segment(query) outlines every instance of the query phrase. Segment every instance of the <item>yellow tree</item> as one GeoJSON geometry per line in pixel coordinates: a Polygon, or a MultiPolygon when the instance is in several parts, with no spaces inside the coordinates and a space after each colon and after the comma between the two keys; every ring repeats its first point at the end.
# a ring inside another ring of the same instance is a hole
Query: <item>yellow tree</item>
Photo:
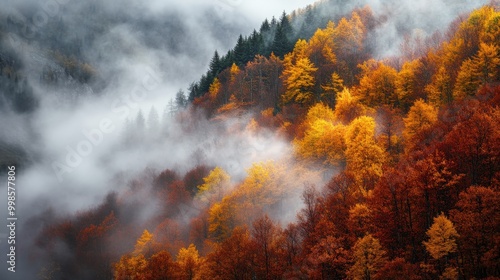
{"type": "Polygon", "coordinates": [[[309,41],[310,57],[311,59],[316,65],[321,66],[330,64],[334,64],[336,61],[336,57],[334,51],[335,47],[334,36],[335,31],[335,27],[333,22],[329,21],[325,29],[318,29],[309,41]]]}
{"type": "Polygon", "coordinates": [[[154,248],[154,236],[148,230],[144,230],[141,236],[137,239],[133,253],[134,255],[143,254],[147,256],[150,256],[154,248]]]}
{"type": "Polygon", "coordinates": [[[344,125],[340,124],[335,125],[331,122],[322,119],[318,119],[310,125],[310,127],[306,130],[304,138],[295,141],[296,150],[299,155],[304,158],[309,158],[323,161],[324,164],[329,164],[335,166],[344,166],[345,157],[344,152],[346,148],[344,137],[346,129],[344,125]]]}
{"type": "Polygon", "coordinates": [[[325,85],[322,85],[323,92],[320,97],[322,101],[328,102],[328,104],[333,106],[334,103],[335,105],[335,97],[344,89],[344,85],[343,80],[338,73],[334,72],[333,72],[331,76],[331,78],[330,82],[325,85]]]}
{"type": "Polygon", "coordinates": [[[230,177],[221,167],[217,167],[211,171],[207,177],[203,178],[204,183],[198,187],[198,191],[197,196],[201,199],[208,202],[212,203],[215,201],[220,201],[227,190],[230,184],[230,177]]]}
{"type": "MultiPolygon", "coordinates": [[[[324,97],[328,96],[331,102],[330,104],[333,104],[334,93],[331,91],[326,91],[323,85],[328,83],[334,70],[334,66],[336,61],[336,57],[334,51],[335,47],[334,38],[334,32],[335,30],[333,22],[330,21],[325,29],[318,29],[309,41],[309,57],[313,64],[317,66],[318,70],[315,74],[316,85],[315,90],[315,94],[318,94],[324,97]]],[[[338,79],[332,82],[338,83],[339,79],[341,81],[339,76],[338,79]]]]}
{"type": "Polygon", "coordinates": [[[448,103],[452,100],[452,86],[451,79],[450,75],[444,66],[440,66],[438,70],[434,75],[430,84],[425,87],[425,91],[427,92],[429,100],[434,104],[438,105],[448,103]]]}
{"type": "Polygon", "coordinates": [[[144,230],[142,235],[137,239],[134,250],[131,254],[127,254],[121,257],[119,261],[114,265],[114,269],[115,279],[145,279],[148,272],[148,263],[146,256],[152,255],[153,236],[148,230],[144,230]]]}
{"type": "Polygon", "coordinates": [[[489,83],[500,80],[498,76],[500,68],[500,55],[498,47],[499,46],[482,43],[481,42],[479,51],[477,55],[473,58],[473,62],[475,73],[477,77],[482,84],[489,83]]]}
{"type": "Polygon", "coordinates": [[[418,99],[411,108],[406,118],[403,119],[405,127],[403,131],[403,136],[406,141],[406,149],[409,150],[416,145],[415,141],[421,132],[428,130],[437,120],[438,109],[430,104],[425,103],[422,99],[418,99]]]}
{"type": "Polygon", "coordinates": [[[306,105],[314,103],[314,96],[313,89],[315,84],[314,73],[319,68],[315,68],[313,63],[307,58],[301,58],[294,65],[289,68],[285,68],[283,72],[285,78],[284,83],[286,87],[286,91],[283,96],[283,100],[285,104],[290,103],[296,103],[302,105],[306,105]]]}
{"type": "Polygon", "coordinates": [[[221,84],[218,78],[215,78],[211,85],[210,84],[209,91],[209,95],[211,100],[215,100],[220,92],[221,84]]]}
{"type": "Polygon", "coordinates": [[[366,108],[361,104],[358,97],[351,94],[350,90],[345,87],[342,91],[337,94],[336,101],[335,110],[334,108],[335,117],[344,124],[349,124],[353,120],[358,117],[362,115],[366,112],[366,108]]]}
{"type": "Polygon", "coordinates": [[[148,269],[148,262],[145,257],[141,254],[135,256],[127,254],[120,258],[119,262],[114,265],[114,276],[116,280],[143,279],[147,279],[148,269]]]}
{"type": "Polygon", "coordinates": [[[369,280],[374,278],[379,270],[383,267],[386,262],[385,253],[379,241],[370,234],[366,234],[363,238],[359,238],[353,248],[353,256],[354,264],[350,269],[348,273],[349,279],[360,280],[369,280]]]}
{"type": "Polygon", "coordinates": [[[298,40],[292,52],[286,55],[283,61],[284,69],[281,77],[285,86],[286,90],[282,97],[284,103],[295,103],[303,105],[307,105],[313,103],[314,99],[314,93],[313,93],[315,82],[314,73],[318,70],[310,60],[308,57],[308,43],[304,40],[298,40]]]}
{"type": "Polygon", "coordinates": [[[455,89],[453,93],[454,99],[459,100],[469,96],[475,95],[476,92],[480,84],[480,82],[474,72],[474,65],[472,59],[466,59],[462,64],[459,71],[455,85],[455,89]]]}
{"type": "Polygon", "coordinates": [[[415,99],[416,94],[419,89],[419,82],[417,74],[420,72],[423,66],[422,62],[418,58],[412,61],[408,61],[404,63],[401,70],[397,75],[395,83],[396,89],[396,93],[400,104],[400,108],[407,110],[415,99]]]}
{"type": "Polygon", "coordinates": [[[191,280],[196,277],[197,271],[200,265],[200,260],[199,253],[194,244],[190,244],[187,248],[181,248],[178,253],[177,258],[177,263],[180,269],[182,275],[182,279],[186,279],[191,280]]]}
{"type": "Polygon", "coordinates": [[[354,205],[354,206],[350,208],[349,212],[348,227],[352,234],[353,234],[358,238],[363,237],[364,235],[369,233],[373,225],[372,220],[372,215],[371,211],[366,204],[362,203],[358,203],[354,205]]]}
{"type": "Polygon", "coordinates": [[[459,236],[457,232],[454,227],[453,223],[442,213],[440,215],[434,218],[434,222],[426,233],[430,240],[422,242],[426,248],[426,249],[433,258],[437,260],[442,258],[446,256],[451,253],[456,252],[457,248],[457,244],[456,241],[459,236]]]}
{"type": "Polygon", "coordinates": [[[377,61],[370,59],[362,64],[360,67],[362,70],[362,77],[360,81],[359,90],[362,101],[369,106],[373,107],[382,104],[387,104],[391,105],[395,104],[399,101],[396,92],[396,85],[397,71],[393,68],[384,64],[383,62],[377,61]]]}
{"type": "Polygon", "coordinates": [[[235,225],[235,219],[234,215],[235,207],[234,203],[231,197],[224,197],[221,202],[212,205],[209,211],[209,216],[208,220],[209,224],[209,230],[208,228],[209,235],[214,241],[219,242],[224,240],[231,235],[231,233],[235,225]]]}
{"type": "Polygon", "coordinates": [[[320,119],[323,120],[334,123],[336,120],[335,114],[333,110],[331,108],[324,104],[320,102],[321,103],[317,103],[310,108],[309,109],[307,113],[306,118],[304,122],[306,129],[312,125],[315,121],[320,119]]]}
{"type": "Polygon", "coordinates": [[[355,179],[363,195],[367,190],[372,188],[376,181],[382,174],[382,166],[385,161],[385,151],[375,142],[375,122],[373,118],[366,116],[361,116],[352,121],[348,127],[345,135],[346,149],[345,153],[347,164],[347,169],[352,172],[353,172],[355,179]]]}
{"type": "Polygon", "coordinates": [[[358,14],[353,11],[350,21],[343,17],[338,23],[334,33],[335,49],[337,56],[339,67],[339,73],[348,86],[352,86],[354,83],[356,72],[356,66],[363,61],[362,55],[364,46],[364,42],[366,35],[366,29],[358,14]]]}

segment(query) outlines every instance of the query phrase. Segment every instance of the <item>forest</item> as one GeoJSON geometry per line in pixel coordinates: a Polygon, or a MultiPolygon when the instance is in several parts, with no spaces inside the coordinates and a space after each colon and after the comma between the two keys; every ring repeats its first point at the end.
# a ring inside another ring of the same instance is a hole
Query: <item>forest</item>
{"type": "MultiPolygon", "coordinates": [[[[425,36],[418,32],[399,30],[402,38],[398,54],[381,59],[376,30],[391,16],[374,13],[369,5],[357,7],[331,18],[320,13],[322,2],[264,22],[248,36],[240,35],[234,47],[225,54],[214,53],[206,73],[185,91],[179,90],[164,118],[173,118],[180,133],[173,136],[160,129],[158,113],[152,110],[147,119],[141,113],[136,120],[127,120],[121,145],[129,147],[140,142],[143,148],[166,137],[204,137],[194,133],[208,126],[221,138],[237,135],[246,139],[270,139],[265,146],[286,144],[290,148],[280,157],[251,163],[245,174],[235,174],[227,168],[207,164],[201,149],[195,156],[197,162],[187,170],[170,167],[159,170],[147,168],[132,180],[114,180],[124,188],[110,193],[94,207],[69,215],[56,215],[52,209],[41,215],[30,258],[46,260],[37,273],[41,279],[298,279],[500,279],[500,4],[493,2],[457,17],[447,29],[425,36]],[[146,128],[156,132],[154,139],[145,140],[137,135],[146,128]]],[[[90,81],[95,73],[91,66],[73,61],[60,52],[53,57],[81,82],[90,81]]],[[[39,103],[23,101],[32,91],[11,101],[19,111],[33,110],[39,103]]],[[[2,80],[20,67],[1,57],[2,80]]],[[[222,150],[221,143],[209,143],[206,149],[222,150]]],[[[56,80],[46,69],[43,79],[56,80]]],[[[248,159],[260,151],[248,150],[248,159]]],[[[16,87],[28,87],[16,80],[16,87]]]]}

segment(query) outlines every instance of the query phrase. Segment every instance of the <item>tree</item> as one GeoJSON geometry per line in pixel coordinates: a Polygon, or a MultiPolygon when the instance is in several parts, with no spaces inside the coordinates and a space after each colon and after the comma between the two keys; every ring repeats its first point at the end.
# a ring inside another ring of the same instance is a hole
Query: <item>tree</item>
{"type": "Polygon", "coordinates": [[[135,122],[136,135],[141,135],[145,130],[145,119],[141,109],[137,114],[135,122]]]}
{"type": "Polygon", "coordinates": [[[171,255],[166,251],[163,250],[151,256],[147,263],[147,274],[150,278],[148,279],[175,279],[178,275],[178,271],[179,269],[175,262],[172,259],[171,255]]]}
{"type": "Polygon", "coordinates": [[[359,16],[356,12],[353,12],[350,21],[343,17],[338,23],[334,35],[334,42],[336,42],[336,47],[335,49],[339,63],[342,68],[339,73],[347,86],[351,86],[354,84],[356,72],[356,66],[364,60],[364,58],[362,54],[364,49],[364,42],[366,35],[366,29],[359,16]]]}
{"type": "Polygon", "coordinates": [[[500,213],[500,193],[498,185],[490,187],[472,186],[460,194],[460,198],[456,205],[456,209],[450,210],[450,216],[459,234],[458,242],[460,250],[461,260],[463,262],[464,278],[484,278],[490,275],[498,275],[498,270],[500,266],[498,262],[498,251],[500,247],[500,234],[498,230],[500,227],[500,219],[497,214],[500,213]]]}
{"type": "Polygon", "coordinates": [[[331,106],[334,106],[335,102],[335,97],[340,93],[341,93],[344,88],[344,86],[342,78],[335,72],[331,73],[331,78],[330,82],[325,85],[322,85],[323,93],[320,95],[320,99],[325,102],[331,106]]]}
{"type": "Polygon", "coordinates": [[[453,90],[451,77],[447,69],[443,66],[441,66],[436,73],[432,76],[432,82],[425,87],[425,90],[428,94],[428,98],[431,103],[437,105],[446,104],[452,101],[452,94],[453,90]]]}
{"type": "Polygon", "coordinates": [[[213,204],[210,208],[208,221],[209,223],[209,230],[208,228],[209,236],[216,242],[221,242],[226,239],[230,236],[232,231],[236,224],[235,217],[235,206],[233,201],[229,197],[225,197],[221,202],[213,204]]]}
{"type": "Polygon", "coordinates": [[[336,76],[332,76],[336,59],[334,51],[335,47],[334,40],[334,23],[330,21],[325,29],[318,29],[314,34],[309,41],[308,51],[311,62],[318,67],[318,71],[315,72],[315,76],[316,86],[313,92],[317,95],[316,99],[318,99],[324,95],[325,87],[331,90],[326,94],[329,95],[330,102],[333,106],[333,100],[335,92],[330,91],[337,88],[338,90],[339,82],[342,86],[342,79],[336,73],[336,76]],[[333,84],[333,89],[327,85],[329,82],[333,84]]]}
{"type": "Polygon", "coordinates": [[[481,42],[478,54],[473,58],[473,62],[475,73],[479,81],[483,84],[490,83],[494,81],[498,81],[500,79],[498,78],[500,67],[500,54],[498,46],[494,45],[489,45],[481,42]]]}
{"type": "Polygon", "coordinates": [[[452,253],[457,251],[457,245],[456,241],[459,236],[457,232],[454,227],[453,223],[442,213],[440,215],[434,218],[434,222],[433,224],[426,233],[430,240],[422,242],[426,248],[426,249],[433,258],[437,260],[442,258],[452,253]]]}
{"type": "Polygon", "coordinates": [[[345,88],[340,92],[336,95],[336,101],[335,110],[334,110],[336,118],[346,125],[356,118],[364,114],[366,111],[365,107],[359,102],[359,97],[352,95],[350,89],[345,88]]]}
{"type": "Polygon", "coordinates": [[[393,68],[386,65],[383,62],[372,60],[365,61],[360,67],[362,70],[362,77],[359,84],[359,90],[362,101],[369,106],[374,107],[381,104],[387,104],[392,106],[400,104],[396,91],[397,71],[393,68]]]}
{"type": "Polygon", "coordinates": [[[423,64],[419,58],[414,60],[405,62],[402,67],[396,78],[395,83],[397,98],[399,101],[399,107],[406,112],[413,103],[421,93],[423,89],[421,85],[422,83],[420,76],[423,68],[423,64]]]}
{"type": "Polygon", "coordinates": [[[307,129],[303,138],[295,141],[296,151],[302,158],[319,160],[323,162],[323,164],[329,164],[335,166],[345,166],[345,156],[344,154],[346,147],[344,136],[346,130],[345,126],[341,124],[335,125],[331,122],[321,119],[317,119],[307,129]]]}
{"type": "Polygon", "coordinates": [[[209,70],[212,76],[213,77],[217,77],[217,76],[220,72],[222,69],[222,67],[219,54],[218,55],[217,49],[214,53],[214,55],[210,63],[209,70]]]}
{"type": "Polygon", "coordinates": [[[142,254],[146,256],[150,256],[152,252],[153,248],[153,241],[154,243],[153,235],[148,230],[144,230],[142,234],[137,240],[134,248],[133,255],[137,255],[142,254]]]}
{"type": "Polygon", "coordinates": [[[371,211],[366,204],[360,203],[354,204],[354,206],[350,208],[349,213],[348,227],[352,234],[354,234],[358,238],[362,237],[366,234],[372,232],[371,227],[372,229],[372,215],[371,211]]]}
{"type": "Polygon", "coordinates": [[[455,89],[453,93],[454,99],[459,100],[469,96],[473,96],[476,92],[480,85],[480,82],[474,72],[474,62],[470,59],[466,59],[462,64],[459,71],[455,85],[455,89]]]}
{"type": "Polygon", "coordinates": [[[345,153],[347,164],[347,169],[353,172],[358,186],[363,195],[368,190],[373,188],[375,182],[382,174],[382,166],[385,161],[385,154],[383,149],[376,144],[375,139],[375,122],[373,118],[364,116],[355,119],[349,126],[345,135],[346,149],[345,153]]]}
{"type": "Polygon", "coordinates": [[[179,110],[186,108],[188,104],[188,101],[184,92],[182,89],[179,89],[179,90],[176,94],[175,100],[176,106],[179,110]]]}
{"type": "Polygon", "coordinates": [[[406,147],[408,151],[417,145],[416,141],[418,141],[420,135],[430,129],[433,124],[437,121],[437,115],[438,111],[433,105],[426,103],[422,99],[417,100],[411,108],[406,118],[404,118],[404,123],[405,127],[403,131],[403,135],[406,141],[406,147]]]}
{"type": "Polygon", "coordinates": [[[307,56],[307,43],[303,40],[299,40],[296,44],[293,52],[285,56],[284,63],[284,70],[282,76],[282,78],[286,88],[286,92],[283,96],[283,101],[285,104],[292,103],[296,103],[303,106],[312,104],[315,101],[314,98],[313,88],[315,84],[314,73],[319,69],[314,67],[314,65],[307,56]]]}
{"type": "Polygon", "coordinates": [[[329,235],[328,236],[317,241],[317,242],[311,249],[311,251],[307,257],[307,265],[308,275],[310,279],[345,279],[350,259],[349,251],[344,248],[342,240],[333,236],[329,235]]]}
{"type": "Polygon", "coordinates": [[[146,259],[143,254],[135,255],[130,255],[128,254],[121,257],[118,263],[114,264],[114,275],[115,279],[119,280],[138,279],[146,279],[146,275],[148,274],[148,263],[146,259]]]}
{"type": "Polygon", "coordinates": [[[256,274],[259,279],[273,279],[279,277],[279,270],[281,269],[278,264],[277,236],[279,232],[279,229],[267,215],[265,215],[255,220],[252,225],[251,236],[256,248],[256,274]]]}
{"type": "Polygon", "coordinates": [[[177,263],[179,267],[182,277],[182,279],[192,280],[192,279],[196,278],[196,274],[200,264],[200,260],[199,253],[195,246],[191,244],[186,248],[181,248],[177,256],[177,263]]]}
{"type": "Polygon", "coordinates": [[[384,265],[386,261],[385,256],[385,252],[377,239],[370,234],[366,234],[363,238],[359,238],[353,248],[353,258],[354,262],[353,266],[349,270],[348,275],[350,279],[361,280],[369,280],[376,277],[377,273],[384,265]]]}
{"type": "Polygon", "coordinates": [[[203,178],[204,183],[198,186],[198,192],[197,194],[200,198],[209,202],[217,201],[221,201],[230,184],[230,177],[221,167],[217,167],[209,173],[207,177],[203,178]]]}
{"type": "Polygon", "coordinates": [[[215,245],[214,251],[209,254],[206,259],[208,273],[207,271],[204,279],[252,279],[253,271],[252,263],[254,259],[253,255],[255,251],[252,246],[252,244],[247,228],[236,227],[232,232],[228,238],[219,244],[215,245]]]}
{"type": "Polygon", "coordinates": [[[157,111],[155,107],[153,106],[152,106],[148,115],[148,128],[150,132],[154,133],[158,132],[158,131],[160,127],[159,116],[157,111]]]}

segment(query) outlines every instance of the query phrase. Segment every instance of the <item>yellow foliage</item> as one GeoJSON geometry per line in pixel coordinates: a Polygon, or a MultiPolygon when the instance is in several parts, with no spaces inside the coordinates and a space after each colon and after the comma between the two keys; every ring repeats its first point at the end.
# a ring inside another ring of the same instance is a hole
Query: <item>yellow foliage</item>
{"type": "Polygon", "coordinates": [[[323,119],[316,119],[305,133],[305,135],[303,139],[295,141],[296,150],[299,155],[304,158],[310,158],[318,160],[322,160],[324,164],[328,164],[336,166],[344,165],[345,156],[344,153],[346,147],[344,139],[344,135],[346,130],[345,126],[341,124],[335,125],[333,123],[323,119]]]}
{"type": "Polygon", "coordinates": [[[383,62],[377,61],[370,59],[359,66],[362,70],[362,77],[360,81],[359,89],[360,95],[365,104],[372,106],[383,104],[387,104],[394,105],[398,100],[396,92],[396,85],[397,71],[393,68],[384,64],[383,62]]]}
{"type": "Polygon", "coordinates": [[[181,248],[178,253],[177,258],[177,262],[183,275],[183,279],[192,279],[196,278],[196,275],[200,265],[200,260],[199,253],[194,244],[190,244],[187,248],[181,248]]]}
{"type": "MultiPolygon", "coordinates": [[[[286,92],[283,96],[284,103],[289,103],[294,102],[303,105],[310,104],[314,101],[313,88],[315,83],[314,74],[318,69],[314,67],[314,64],[308,59],[310,58],[305,57],[297,60],[296,64],[288,65],[288,67],[285,63],[285,68],[283,72],[284,83],[286,88],[286,92]]],[[[287,59],[285,56],[285,62],[287,59]]]]}
{"type": "Polygon", "coordinates": [[[459,100],[469,96],[475,95],[476,92],[480,84],[479,80],[476,77],[474,73],[474,67],[473,63],[471,59],[466,59],[462,64],[459,71],[455,85],[455,89],[453,93],[454,99],[459,100]]]}
{"type": "Polygon", "coordinates": [[[370,234],[369,234],[361,238],[360,237],[354,246],[353,251],[353,257],[354,263],[352,267],[350,268],[348,273],[349,279],[361,280],[368,279],[373,279],[377,273],[380,268],[382,268],[386,261],[385,252],[382,248],[379,241],[370,234]]]}
{"type": "Polygon", "coordinates": [[[340,93],[344,88],[343,79],[337,74],[339,73],[333,72],[331,76],[331,80],[330,84],[324,85],[321,86],[324,91],[321,95],[321,99],[324,100],[328,100],[329,99],[331,94],[334,94],[334,96],[340,93]]]}
{"type": "Polygon", "coordinates": [[[216,77],[210,86],[209,89],[209,95],[212,100],[214,100],[217,96],[219,93],[221,86],[221,84],[217,77],[216,77]]]}
{"type": "Polygon", "coordinates": [[[347,169],[353,172],[355,179],[363,194],[369,189],[382,174],[382,166],[385,161],[385,151],[375,142],[375,122],[373,118],[366,116],[358,117],[349,125],[345,136],[346,148],[345,154],[347,163],[347,169]]]}
{"type": "Polygon", "coordinates": [[[230,75],[231,79],[230,77],[231,82],[234,82],[236,78],[236,77],[240,72],[241,71],[238,66],[234,63],[233,63],[230,69],[230,75]]]}
{"type": "Polygon", "coordinates": [[[134,256],[129,255],[125,255],[120,258],[119,262],[114,265],[114,276],[116,280],[141,279],[145,279],[145,275],[147,272],[147,261],[143,254],[138,255],[134,256]]]}
{"type": "Polygon", "coordinates": [[[451,253],[456,252],[457,248],[456,240],[459,236],[452,223],[442,212],[440,215],[434,218],[434,222],[433,224],[426,233],[429,238],[429,241],[424,241],[423,243],[430,255],[435,259],[439,259],[451,253]]]}
{"type": "Polygon", "coordinates": [[[133,253],[135,255],[148,253],[152,248],[153,238],[153,234],[151,234],[148,230],[144,230],[143,233],[136,242],[135,247],[133,253]]]}
{"type": "Polygon", "coordinates": [[[220,201],[230,184],[230,177],[221,167],[217,167],[211,171],[207,177],[203,178],[204,184],[198,186],[198,192],[197,194],[200,199],[210,201],[214,200],[220,201]]]}
{"type": "Polygon", "coordinates": [[[481,43],[479,51],[477,55],[473,59],[473,63],[474,69],[479,81],[484,84],[485,83],[489,83],[495,80],[500,80],[498,77],[500,65],[500,61],[499,52],[498,46],[481,43]]]}
{"type": "Polygon", "coordinates": [[[336,118],[346,125],[356,118],[366,113],[366,109],[359,101],[359,97],[352,95],[350,90],[344,87],[344,90],[338,93],[336,99],[336,103],[334,112],[336,118]]]}
{"type": "Polygon", "coordinates": [[[335,115],[332,109],[328,106],[322,103],[317,103],[311,107],[308,111],[304,123],[308,126],[309,126],[315,122],[316,120],[321,119],[332,123],[336,121],[335,115]]]}
{"type": "Polygon", "coordinates": [[[429,129],[437,120],[438,109],[433,106],[424,102],[425,101],[421,100],[417,100],[411,108],[407,116],[404,120],[405,127],[403,131],[403,135],[407,142],[407,146],[412,144],[411,141],[413,141],[415,136],[422,131],[429,129]]]}
{"type": "Polygon", "coordinates": [[[418,59],[410,61],[404,63],[401,70],[398,74],[395,81],[397,98],[399,99],[401,107],[406,109],[410,106],[410,102],[415,94],[416,88],[419,81],[417,79],[417,74],[423,66],[422,62],[418,59]]]}
{"type": "Polygon", "coordinates": [[[332,64],[336,62],[336,57],[334,53],[335,46],[334,39],[334,34],[335,30],[334,23],[330,21],[325,29],[318,29],[309,41],[309,47],[311,55],[311,59],[315,62],[322,60],[326,61],[326,63],[332,64]]]}
{"type": "Polygon", "coordinates": [[[213,204],[209,211],[209,216],[208,220],[209,224],[209,234],[212,239],[217,242],[221,242],[231,235],[232,230],[235,225],[234,213],[235,209],[235,205],[230,197],[224,197],[220,203],[213,204]]]}

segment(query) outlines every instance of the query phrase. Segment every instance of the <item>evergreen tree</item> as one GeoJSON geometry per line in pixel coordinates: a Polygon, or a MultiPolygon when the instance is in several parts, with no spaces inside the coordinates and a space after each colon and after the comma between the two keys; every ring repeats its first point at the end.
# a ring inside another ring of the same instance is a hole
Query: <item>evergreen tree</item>
{"type": "Polygon", "coordinates": [[[188,103],[188,102],[185,95],[184,91],[181,89],[179,89],[179,90],[176,94],[175,100],[176,106],[179,109],[183,109],[187,107],[188,103]]]}
{"type": "Polygon", "coordinates": [[[237,65],[242,66],[244,65],[246,61],[245,61],[247,49],[246,44],[246,39],[245,41],[243,37],[240,33],[240,35],[238,38],[237,43],[234,49],[234,59],[237,65]]]}
{"type": "Polygon", "coordinates": [[[214,77],[216,77],[222,69],[221,61],[218,53],[217,50],[216,50],[212,59],[210,63],[209,70],[210,74],[214,77]]]}
{"type": "Polygon", "coordinates": [[[158,113],[155,107],[153,106],[152,106],[149,112],[148,117],[148,127],[149,131],[154,133],[157,132],[160,126],[159,118],[158,113]]]}
{"type": "Polygon", "coordinates": [[[137,134],[140,134],[144,132],[145,128],[145,119],[141,109],[139,111],[136,117],[136,126],[137,134]]]}

